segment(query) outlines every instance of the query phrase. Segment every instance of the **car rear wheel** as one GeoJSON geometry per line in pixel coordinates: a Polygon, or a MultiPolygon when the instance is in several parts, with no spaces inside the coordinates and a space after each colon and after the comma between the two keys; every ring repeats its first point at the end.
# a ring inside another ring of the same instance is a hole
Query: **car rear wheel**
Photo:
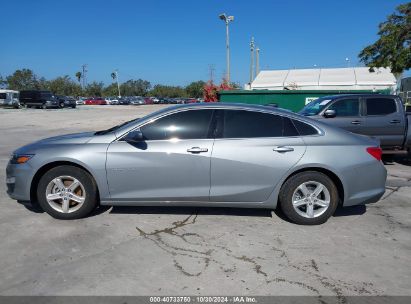
{"type": "Polygon", "coordinates": [[[295,174],[285,182],[280,191],[279,199],[281,208],[288,219],[297,224],[308,225],[317,225],[325,222],[333,215],[338,204],[339,198],[337,188],[331,179],[326,175],[322,173],[313,171],[309,171],[295,174]]]}
{"type": "Polygon", "coordinates": [[[60,102],[59,104],[59,108],[64,108],[65,105],[64,102],[60,102]]]}
{"type": "Polygon", "coordinates": [[[37,190],[37,195],[38,201],[43,210],[53,217],[59,219],[78,219],[88,215],[97,207],[97,188],[94,180],[89,173],[79,168],[71,166],[60,166],[51,169],[42,176],[39,182],[37,190]]]}

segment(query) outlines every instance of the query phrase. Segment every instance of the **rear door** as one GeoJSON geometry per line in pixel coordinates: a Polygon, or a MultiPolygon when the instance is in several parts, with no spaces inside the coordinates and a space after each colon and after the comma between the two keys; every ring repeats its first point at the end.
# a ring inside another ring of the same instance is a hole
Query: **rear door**
{"type": "Polygon", "coordinates": [[[341,128],[354,133],[361,133],[361,128],[364,123],[364,118],[361,114],[361,105],[359,97],[351,97],[349,98],[343,98],[332,102],[325,110],[333,110],[336,112],[336,116],[332,118],[324,118],[324,122],[331,125],[341,128]]]}
{"type": "Polygon", "coordinates": [[[362,128],[362,133],[369,136],[378,138],[381,142],[381,146],[390,147],[402,145],[404,138],[406,125],[405,118],[401,111],[399,111],[397,102],[396,102],[395,98],[381,96],[365,97],[365,113],[366,113],[364,126],[362,128]]]}
{"type": "Polygon", "coordinates": [[[218,122],[211,160],[211,178],[210,201],[215,202],[262,202],[268,199],[278,181],[302,158],[306,148],[302,139],[298,136],[294,126],[288,118],[270,113],[245,110],[218,110],[218,122]]]}

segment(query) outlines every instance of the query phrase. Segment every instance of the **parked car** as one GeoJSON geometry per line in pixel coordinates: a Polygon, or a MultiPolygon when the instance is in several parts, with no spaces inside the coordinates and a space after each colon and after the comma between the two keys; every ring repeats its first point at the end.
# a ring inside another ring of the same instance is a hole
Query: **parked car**
{"type": "Polygon", "coordinates": [[[83,97],[78,97],[76,100],[76,105],[84,105],[86,99],[87,101],[87,98],[83,97]]]}
{"type": "Polygon", "coordinates": [[[0,89],[0,106],[8,107],[19,108],[20,107],[19,96],[19,92],[14,90],[10,90],[0,89]]]}
{"type": "Polygon", "coordinates": [[[153,104],[154,103],[152,99],[148,97],[144,98],[144,103],[147,104],[153,104]]]}
{"type": "Polygon", "coordinates": [[[30,90],[22,90],[24,91],[20,91],[20,95],[19,97],[21,106],[28,107],[28,108],[33,106],[36,107],[40,107],[44,109],[49,108],[58,108],[59,104],[58,100],[54,97],[50,91],[30,90]]]}
{"type": "Polygon", "coordinates": [[[86,216],[98,205],[114,205],[219,206],[275,209],[278,205],[290,220],[299,224],[323,224],[334,212],[338,205],[349,206],[376,202],[385,193],[386,170],[381,161],[381,151],[376,140],[354,134],[293,113],[263,106],[206,103],[171,107],[102,131],[81,133],[49,138],[25,146],[15,151],[7,166],[7,192],[11,198],[22,201],[37,200],[42,208],[53,217],[61,219],[74,219],[86,216]]]}
{"type": "Polygon", "coordinates": [[[59,107],[62,108],[67,107],[76,108],[76,101],[74,98],[74,97],[65,96],[59,95],[54,96],[56,97],[59,103],[59,107]]]}
{"type": "Polygon", "coordinates": [[[107,103],[105,99],[101,97],[96,97],[94,98],[90,98],[86,100],[85,101],[85,105],[107,105],[107,103]]]}
{"type": "Polygon", "coordinates": [[[106,97],[105,99],[107,103],[107,104],[114,105],[118,104],[118,98],[116,97],[106,97]]]}
{"type": "Polygon", "coordinates": [[[393,95],[371,94],[357,94],[353,95],[339,95],[323,97],[311,102],[302,109],[299,113],[324,122],[331,125],[339,127],[351,132],[365,135],[379,139],[384,153],[389,154],[405,154],[411,149],[411,116],[406,114],[402,100],[397,96],[393,95]]]}
{"type": "Polygon", "coordinates": [[[130,103],[128,99],[124,97],[123,98],[119,98],[118,103],[120,105],[129,105],[130,103]]]}
{"type": "Polygon", "coordinates": [[[144,104],[144,99],[141,97],[134,97],[130,99],[130,104],[135,105],[140,105],[144,104]]]}
{"type": "Polygon", "coordinates": [[[197,103],[198,103],[198,100],[194,98],[187,98],[184,100],[184,104],[197,103]]]}

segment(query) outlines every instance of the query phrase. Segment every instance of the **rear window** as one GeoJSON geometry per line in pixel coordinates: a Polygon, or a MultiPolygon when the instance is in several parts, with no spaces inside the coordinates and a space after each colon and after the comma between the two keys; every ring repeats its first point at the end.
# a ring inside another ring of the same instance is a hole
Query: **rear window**
{"type": "Polygon", "coordinates": [[[297,120],[293,120],[293,122],[298,131],[298,132],[301,136],[316,135],[318,134],[318,130],[312,126],[308,124],[297,120]]]}
{"type": "Polygon", "coordinates": [[[385,115],[389,114],[397,112],[396,111],[396,103],[394,99],[386,98],[368,98],[366,101],[367,111],[367,115],[385,115]]]}

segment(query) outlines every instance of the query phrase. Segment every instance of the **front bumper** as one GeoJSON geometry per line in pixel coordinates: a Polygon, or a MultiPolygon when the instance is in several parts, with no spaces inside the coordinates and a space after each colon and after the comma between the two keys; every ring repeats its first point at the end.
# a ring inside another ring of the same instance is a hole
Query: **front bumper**
{"type": "Polygon", "coordinates": [[[13,164],[9,162],[6,169],[6,175],[7,193],[12,199],[26,201],[30,201],[30,192],[31,182],[35,173],[33,169],[28,162],[23,164],[13,164]]]}

